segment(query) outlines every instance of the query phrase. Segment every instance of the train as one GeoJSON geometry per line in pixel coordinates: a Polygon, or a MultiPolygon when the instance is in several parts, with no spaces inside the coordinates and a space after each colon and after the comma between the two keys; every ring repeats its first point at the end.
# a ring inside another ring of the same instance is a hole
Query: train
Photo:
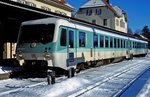
{"type": "Polygon", "coordinates": [[[133,57],[134,56],[139,56],[139,55],[143,56],[147,55],[148,51],[148,44],[147,40],[140,38],[135,37],[135,36],[124,33],[114,30],[86,23],[79,22],[75,21],[71,21],[70,19],[63,19],[51,17],[47,18],[40,19],[27,21],[26,21],[21,24],[17,41],[16,53],[16,57],[19,62],[20,65],[25,66],[23,65],[27,65],[30,67],[31,65],[46,66],[53,70],[57,72],[62,70],[67,72],[70,68],[75,71],[78,72],[82,69],[87,68],[90,66],[94,66],[99,63],[99,64],[103,64],[112,62],[117,59],[121,58],[122,59],[128,59],[133,57]]]}

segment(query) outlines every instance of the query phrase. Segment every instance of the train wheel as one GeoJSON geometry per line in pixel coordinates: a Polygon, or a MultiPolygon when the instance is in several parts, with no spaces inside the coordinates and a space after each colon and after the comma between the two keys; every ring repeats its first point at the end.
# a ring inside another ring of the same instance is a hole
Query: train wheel
{"type": "Polygon", "coordinates": [[[68,71],[68,78],[74,77],[75,71],[75,69],[74,68],[70,68],[68,71]]]}

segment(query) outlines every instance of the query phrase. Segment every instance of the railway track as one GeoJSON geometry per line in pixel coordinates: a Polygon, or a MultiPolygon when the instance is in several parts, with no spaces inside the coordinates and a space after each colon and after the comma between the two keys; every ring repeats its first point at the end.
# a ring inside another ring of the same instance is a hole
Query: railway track
{"type": "MultiPolygon", "coordinates": [[[[83,89],[79,90],[79,91],[72,94],[67,97],[81,97],[79,96],[84,97],[88,97],[88,95],[86,95],[86,93],[88,94],[89,90],[91,92],[93,90],[97,88],[99,89],[103,89],[99,87],[101,87],[101,86],[110,82],[110,81],[115,79],[116,80],[118,79],[119,81],[121,77],[119,76],[121,76],[132,71],[140,68],[142,63],[146,63],[142,61],[140,61],[138,62],[133,64],[133,66],[129,67],[131,68],[126,69],[121,72],[118,73],[114,75],[104,79],[101,81],[91,85],[83,89]]],[[[134,83],[135,80],[136,82],[137,78],[139,78],[145,71],[146,73],[146,70],[150,69],[150,67],[148,66],[144,68],[146,68],[146,69],[138,74],[138,76],[137,76],[130,81],[125,85],[122,87],[121,86],[121,90],[118,89],[114,90],[115,92],[113,95],[113,97],[120,97],[128,88],[129,87],[134,83]]],[[[106,90],[109,91],[109,90],[110,89],[106,90]]]]}
{"type": "MultiPolygon", "coordinates": [[[[19,91],[23,90],[24,89],[36,87],[41,85],[45,86],[48,85],[47,80],[47,78],[31,78],[27,79],[10,79],[4,80],[1,82],[0,83],[1,88],[0,89],[0,97],[4,97],[4,95],[5,95],[19,91]],[[7,84],[8,81],[12,81],[12,84],[7,84]],[[2,85],[3,83],[3,87],[2,85]]],[[[67,77],[60,77],[56,78],[56,80],[57,83],[63,82],[62,81],[67,79],[67,77]]]]}
{"type": "MultiPolygon", "coordinates": [[[[105,66],[96,68],[92,68],[87,70],[85,70],[78,74],[74,77],[68,80],[66,76],[56,78],[56,85],[52,85],[50,89],[52,91],[54,86],[56,89],[56,86],[62,85],[62,87],[64,88],[59,87],[67,91],[63,92],[60,91],[57,97],[81,97],[88,97],[90,93],[95,93],[95,92],[97,88],[98,92],[102,90],[106,91],[111,92],[109,96],[107,94],[107,97],[118,97],[128,89],[133,82],[143,74],[146,70],[150,68],[150,66],[149,65],[145,65],[143,66],[140,64],[146,64],[150,63],[149,59],[147,58],[143,59],[137,59],[133,61],[125,61],[120,63],[112,64],[105,66]],[[68,87],[63,87],[66,83],[66,82],[70,82],[72,79],[83,80],[80,78],[82,78],[87,81],[88,80],[91,83],[82,83],[82,85],[76,88],[76,87],[71,91],[66,89],[64,89],[68,87]],[[114,84],[122,84],[118,87],[111,87],[111,82],[114,84]],[[112,72],[112,69],[119,68],[113,71],[112,72]],[[92,77],[96,75],[97,76],[96,78],[92,77]],[[106,88],[103,86],[106,86],[110,88],[106,88]],[[86,77],[86,76],[90,78],[87,79],[86,77]],[[102,72],[105,71],[107,72],[102,72]]],[[[0,97],[3,97],[10,94],[15,94],[15,93],[23,91],[32,88],[36,89],[38,87],[42,87],[40,88],[47,87],[47,78],[43,79],[37,79],[31,78],[29,79],[15,79],[17,81],[15,86],[14,84],[13,86],[13,79],[9,79],[12,83],[10,85],[4,82],[0,82],[0,97]],[[5,83],[5,85],[1,85],[1,84],[5,83]],[[19,86],[17,83],[21,84],[19,86]]],[[[51,91],[48,93],[52,94],[55,94],[54,91],[51,93],[51,91]]],[[[106,97],[105,95],[103,96],[103,95],[101,96],[106,97]]],[[[55,90],[58,91],[60,90],[55,90]]]]}

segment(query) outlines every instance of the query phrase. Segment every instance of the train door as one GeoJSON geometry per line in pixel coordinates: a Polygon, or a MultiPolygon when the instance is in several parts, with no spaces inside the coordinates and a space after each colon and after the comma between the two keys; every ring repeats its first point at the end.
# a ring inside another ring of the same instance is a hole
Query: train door
{"type": "Polygon", "coordinates": [[[76,64],[75,60],[76,58],[76,52],[77,54],[76,49],[76,41],[75,43],[76,40],[75,35],[76,37],[75,29],[69,28],[67,30],[67,65],[68,67],[73,66],[77,65],[76,64]]]}
{"type": "Polygon", "coordinates": [[[132,47],[131,41],[132,40],[128,39],[127,44],[127,58],[131,58],[132,56],[131,57],[132,47]]]}

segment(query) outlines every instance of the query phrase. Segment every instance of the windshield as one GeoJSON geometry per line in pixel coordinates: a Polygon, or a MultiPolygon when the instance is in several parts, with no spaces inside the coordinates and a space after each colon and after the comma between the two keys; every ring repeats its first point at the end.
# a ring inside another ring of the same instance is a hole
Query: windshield
{"type": "Polygon", "coordinates": [[[47,43],[52,42],[54,34],[55,25],[53,24],[47,24],[49,25],[43,24],[38,24],[34,25],[24,25],[21,27],[21,31],[19,39],[19,44],[26,43],[33,43],[33,42],[46,44],[47,43]]]}

